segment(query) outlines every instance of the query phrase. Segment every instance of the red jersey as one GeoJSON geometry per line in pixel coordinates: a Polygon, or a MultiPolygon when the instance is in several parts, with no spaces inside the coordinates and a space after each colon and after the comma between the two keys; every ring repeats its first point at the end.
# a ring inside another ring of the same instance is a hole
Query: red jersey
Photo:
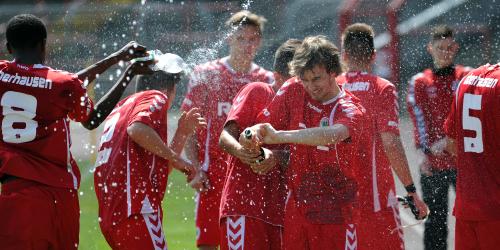
{"type": "MultiPolygon", "coordinates": [[[[253,82],[259,82],[272,83],[274,79],[272,73],[253,63],[250,72],[246,73],[241,73],[235,72],[227,62],[228,58],[223,58],[196,67],[191,77],[188,92],[183,102],[181,109],[187,111],[195,107],[200,108],[202,115],[207,121],[207,129],[198,132],[198,140],[201,145],[199,153],[199,159],[203,166],[204,170],[208,171],[209,162],[224,163],[228,155],[218,148],[218,141],[228,114],[231,109],[231,105],[232,101],[238,92],[245,84],[253,82]]],[[[226,167],[222,166],[216,166],[208,172],[215,171],[222,175],[226,173],[226,167]]],[[[219,181],[223,182],[223,179],[219,181]]]]}
{"type": "Polygon", "coordinates": [[[337,83],[360,99],[362,105],[366,110],[366,123],[364,127],[365,136],[361,138],[362,142],[360,145],[361,156],[365,159],[361,161],[364,166],[358,169],[362,172],[357,174],[358,178],[361,208],[373,212],[379,212],[383,208],[389,207],[394,199],[389,197],[395,195],[395,185],[390,163],[386,156],[380,134],[381,133],[387,132],[399,135],[399,119],[396,88],[392,83],[375,75],[364,72],[348,72],[336,78],[337,83]]]}
{"type": "Polygon", "coordinates": [[[167,143],[167,117],[168,103],[167,96],[160,91],[150,90],[134,94],[119,102],[116,107],[107,118],[101,138],[98,155],[96,160],[94,178],[95,189],[99,203],[99,216],[103,219],[102,223],[107,227],[118,224],[121,220],[134,214],[149,213],[157,212],[161,205],[166,188],[169,173],[168,161],[146,150],[131,140],[127,133],[127,127],[135,122],[141,122],[154,129],[165,143],[167,143]]]}
{"type": "Polygon", "coordinates": [[[341,224],[351,219],[356,196],[358,189],[355,177],[355,170],[358,166],[357,149],[361,128],[363,112],[358,100],[351,94],[341,88],[339,95],[326,102],[319,102],[311,98],[304,88],[300,80],[295,77],[287,81],[276,94],[269,106],[263,110],[258,119],[262,122],[269,122],[278,130],[292,130],[341,124],[345,125],[350,131],[351,137],[344,142],[328,146],[311,146],[295,144],[290,146],[290,161],[287,171],[287,184],[299,208],[303,211],[306,218],[313,224],[341,224]]]}
{"type": "Polygon", "coordinates": [[[454,138],[457,144],[457,187],[456,191],[455,216],[463,220],[500,220],[500,141],[498,137],[500,133],[500,64],[492,65],[487,64],[474,70],[461,81],[457,89],[455,97],[451,107],[451,111],[445,123],[444,129],[450,138],[454,138]]]}
{"type": "Polygon", "coordinates": [[[0,132],[0,177],[6,174],[38,182],[55,187],[77,189],[80,181],[80,173],[70,151],[71,143],[69,125],[69,119],[79,122],[86,121],[93,108],[92,104],[81,81],[73,74],[53,69],[39,64],[27,65],[6,61],[0,61],[0,118],[2,125],[0,132]]]}
{"type": "MultiPolygon", "coordinates": [[[[243,215],[259,219],[274,225],[283,225],[283,214],[286,192],[283,174],[280,167],[276,167],[270,172],[265,175],[260,175],[253,172],[249,166],[243,163],[234,156],[230,156],[228,160],[228,171],[226,177],[226,181],[223,190],[221,204],[221,218],[229,216],[243,215]]],[[[256,124],[257,115],[270,103],[274,95],[274,91],[269,83],[255,82],[247,85],[240,90],[233,101],[232,107],[226,122],[235,121],[241,130],[256,124]]]]}
{"type": "MultiPolygon", "coordinates": [[[[414,135],[416,147],[424,150],[429,149],[432,144],[444,137],[443,124],[450,110],[454,92],[459,82],[470,70],[470,68],[458,65],[456,66],[440,70],[427,69],[411,78],[408,89],[407,101],[408,103],[408,110],[410,114],[415,128],[414,135]]],[[[428,157],[433,169],[440,170],[450,169],[455,167],[455,160],[450,154],[441,157],[437,157],[430,155],[428,157]]]]}

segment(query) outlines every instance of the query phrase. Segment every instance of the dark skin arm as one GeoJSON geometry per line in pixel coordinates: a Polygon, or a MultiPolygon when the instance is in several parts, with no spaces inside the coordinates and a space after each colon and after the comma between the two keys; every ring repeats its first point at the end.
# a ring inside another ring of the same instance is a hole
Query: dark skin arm
{"type": "Polygon", "coordinates": [[[103,122],[119,101],[124,91],[135,75],[140,74],[151,74],[152,70],[148,66],[151,62],[147,63],[141,62],[136,62],[136,63],[129,65],[123,75],[119,79],[112,87],[98,102],[89,116],[88,120],[81,123],[86,129],[91,130],[95,129],[103,122]]]}
{"type": "Polygon", "coordinates": [[[101,74],[114,65],[120,61],[127,61],[138,57],[142,57],[146,56],[146,47],[143,46],[134,41],[131,41],[121,49],[113,53],[104,59],[82,70],[77,73],[79,79],[87,85],[95,80],[97,76],[101,74]]]}

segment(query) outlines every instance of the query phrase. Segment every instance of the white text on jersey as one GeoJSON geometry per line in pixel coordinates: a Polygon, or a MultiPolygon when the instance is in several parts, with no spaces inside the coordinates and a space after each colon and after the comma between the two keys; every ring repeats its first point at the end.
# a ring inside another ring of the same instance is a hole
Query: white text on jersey
{"type": "Polygon", "coordinates": [[[52,80],[49,80],[45,78],[39,77],[22,76],[17,73],[14,75],[0,71],[0,80],[1,82],[17,84],[19,85],[37,88],[41,88],[50,89],[52,88],[52,80]]]}

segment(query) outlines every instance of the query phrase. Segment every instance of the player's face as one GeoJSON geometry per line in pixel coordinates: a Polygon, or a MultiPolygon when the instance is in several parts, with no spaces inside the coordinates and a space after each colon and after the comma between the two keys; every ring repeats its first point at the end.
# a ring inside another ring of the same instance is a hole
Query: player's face
{"type": "Polygon", "coordinates": [[[239,60],[243,60],[252,61],[254,58],[257,51],[260,46],[261,40],[261,36],[258,28],[252,25],[244,25],[236,30],[229,38],[228,41],[230,48],[231,54],[234,58],[238,58],[239,60]]]}
{"type": "Polygon", "coordinates": [[[322,65],[316,65],[310,70],[305,70],[301,79],[304,87],[306,91],[313,99],[322,102],[327,101],[334,97],[335,93],[334,85],[336,84],[335,80],[335,76],[327,72],[326,68],[322,65]]]}
{"type": "Polygon", "coordinates": [[[453,62],[456,54],[458,50],[458,44],[451,38],[445,38],[445,39],[433,41],[428,45],[428,51],[431,55],[433,59],[436,66],[439,67],[445,67],[451,65],[453,62]]]}

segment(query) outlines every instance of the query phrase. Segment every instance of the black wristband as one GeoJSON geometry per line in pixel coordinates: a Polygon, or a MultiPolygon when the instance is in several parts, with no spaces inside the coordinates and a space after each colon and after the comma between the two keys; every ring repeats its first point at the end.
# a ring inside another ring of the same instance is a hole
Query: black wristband
{"type": "Polygon", "coordinates": [[[410,185],[405,186],[405,191],[406,189],[407,193],[416,193],[416,188],[414,184],[410,184],[410,185]]]}

